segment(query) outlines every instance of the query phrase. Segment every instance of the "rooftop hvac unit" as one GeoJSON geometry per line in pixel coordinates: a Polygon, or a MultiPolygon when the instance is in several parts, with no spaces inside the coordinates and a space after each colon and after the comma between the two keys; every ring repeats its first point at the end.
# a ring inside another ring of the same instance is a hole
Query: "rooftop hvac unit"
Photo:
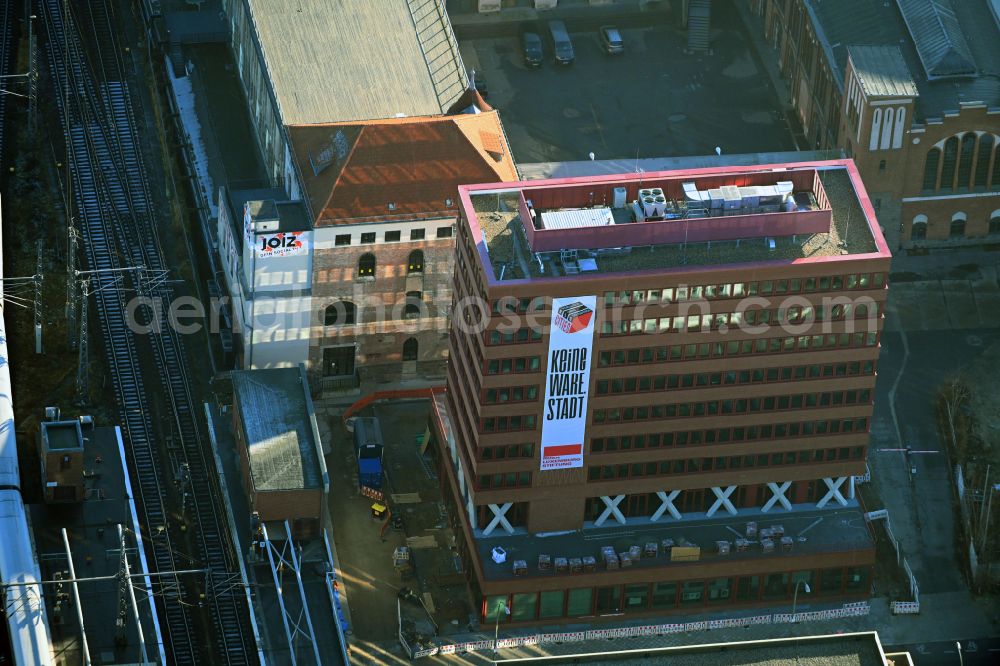
{"type": "Polygon", "coordinates": [[[712,209],[723,209],[724,197],[722,188],[713,188],[708,190],[709,199],[708,200],[708,207],[712,209]]]}
{"type": "Polygon", "coordinates": [[[280,224],[278,220],[259,220],[253,223],[253,230],[258,233],[278,231],[280,224]]]}
{"type": "Polygon", "coordinates": [[[640,189],[638,196],[640,200],[644,199],[646,197],[653,196],[652,189],[640,189]]]}
{"type": "Polygon", "coordinates": [[[660,196],[664,196],[664,191],[660,188],[656,187],[658,188],[653,188],[652,187],[651,192],[654,197],[660,196]]]}
{"type": "Polygon", "coordinates": [[[666,214],[667,205],[667,201],[665,197],[661,194],[654,196],[654,205],[656,212],[657,216],[662,217],[666,214]]]}
{"type": "Polygon", "coordinates": [[[694,182],[684,182],[682,185],[685,203],[689,204],[694,203],[701,204],[702,199],[694,182]]]}
{"type": "Polygon", "coordinates": [[[613,191],[613,208],[620,209],[626,207],[627,201],[627,189],[624,187],[615,187],[613,191]]]}
{"type": "Polygon", "coordinates": [[[645,217],[657,217],[656,201],[655,197],[651,195],[648,195],[642,198],[642,205],[645,217]]]}
{"type": "Polygon", "coordinates": [[[636,222],[641,222],[645,220],[645,214],[643,208],[638,201],[631,203],[632,210],[636,222]]]}
{"type": "Polygon", "coordinates": [[[734,186],[722,186],[723,204],[725,210],[734,210],[742,208],[742,198],[738,187],[734,186]]]}
{"type": "Polygon", "coordinates": [[[776,192],[780,195],[784,195],[793,193],[794,188],[794,184],[790,181],[780,181],[775,184],[776,192]]]}
{"type": "Polygon", "coordinates": [[[760,197],[759,188],[756,186],[748,186],[744,187],[740,187],[739,192],[742,199],[742,207],[755,208],[760,205],[760,197]]]}

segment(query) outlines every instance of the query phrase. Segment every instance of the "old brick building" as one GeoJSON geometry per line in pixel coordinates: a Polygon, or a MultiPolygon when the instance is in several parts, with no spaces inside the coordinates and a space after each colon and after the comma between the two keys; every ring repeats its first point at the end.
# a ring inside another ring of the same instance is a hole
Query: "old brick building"
{"type": "Polygon", "coordinates": [[[986,2],[899,0],[884,3],[855,0],[820,2],[813,0],[755,0],[750,4],[758,20],[750,29],[762,30],[768,43],[777,51],[781,72],[790,86],[790,101],[810,148],[841,148],[856,161],[891,247],[909,247],[972,244],[1000,241],[1000,167],[996,156],[1000,135],[1000,83],[994,74],[1000,70],[1000,19],[986,2]]]}
{"type": "Polygon", "coordinates": [[[441,461],[441,474],[472,586],[483,604],[483,620],[492,620],[501,601],[517,622],[785,602],[803,582],[828,599],[867,597],[874,551],[854,494],[854,476],[864,474],[890,256],[854,164],[843,161],[718,168],[462,187],[447,393],[436,398],[432,427],[441,461]]]}

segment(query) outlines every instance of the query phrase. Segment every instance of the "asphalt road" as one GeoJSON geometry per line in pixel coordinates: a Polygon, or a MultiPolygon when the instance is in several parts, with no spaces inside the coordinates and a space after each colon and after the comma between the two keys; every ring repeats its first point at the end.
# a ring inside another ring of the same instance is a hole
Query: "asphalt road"
{"type": "Polygon", "coordinates": [[[509,36],[468,40],[460,44],[466,66],[484,74],[489,88],[489,102],[499,109],[517,162],[539,162],[586,159],[590,151],[600,159],[711,154],[717,145],[728,154],[795,149],[777,97],[754,54],[736,12],[713,13],[713,54],[685,54],[686,33],[667,26],[661,22],[644,28],[624,28],[625,54],[609,57],[601,51],[595,30],[576,32],[569,23],[577,61],[568,67],[554,65],[551,46],[545,45],[546,60],[540,69],[530,70],[523,65],[518,38],[509,36]]]}
{"type": "Polygon", "coordinates": [[[945,641],[930,643],[918,643],[898,646],[884,647],[887,653],[903,651],[908,651],[916,666],[991,666],[1000,662],[1000,638],[985,638],[976,640],[963,640],[961,659],[954,641],[945,641]]]}

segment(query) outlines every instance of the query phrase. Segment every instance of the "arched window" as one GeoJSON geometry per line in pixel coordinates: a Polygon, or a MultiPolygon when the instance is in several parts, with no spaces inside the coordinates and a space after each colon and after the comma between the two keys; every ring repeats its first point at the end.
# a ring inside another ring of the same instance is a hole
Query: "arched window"
{"type": "Polygon", "coordinates": [[[994,137],[990,134],[983,134],[979,140],[979,147],[977,153],[977,157],[974,186],[978,187],[985,187],[987,183],[990,161],[994,144],[994,137]]]}
{"type": "Polygon", "coordinates": [[[347,301],[338,301],[326,306],[324,313],[324,325],[329,326],[350,325],[356,323],[356,309],[354,303],[347,301]]]}
{"type": "Polygon", "coordinates": [[[966,215],[960,212],[953,215],[950,227],[950,238],[960,238],[965,237],[966,215]]]}
{"type": "Polygon", "coordinates": [[[937,171],[941,155],[941,150],[937,148],[933,148],[928,151],[925,162],[925,167],[923,185],[923,190],[932,190],[936,189],[937,183],[937,171]]]}
{"type": "Polygon", "coordinates": [[[358,277],[374,277],[376,268],[376,259],[374,254],[370,253],[366,253],[360,257],[358,264],[358,277]]]}
{"type": "Polygon", "coordinates": [[[402,360],[405,361],[416,361],[418,356],[418,341],[414,338],[409,338],[403,343],[402,360]]]}
{"type": "Polygon", "coordinates": [[[855,318],[868,318],[868,306],[864,304],[858,304],[855,308],[854,314],[855,318]]]}
{"type": "Polygon", "coordinates": [[[957,137],[953,136],[946,140],[943,153],[943,162],[940,183],[940,189],[945,190],[949,190],[953,189],[953,182],[955,174],[959,142],[957,137]]]}
{"type": "Polygon", "coordinates": [[[407,273],[422,273],[424,268],[424,253],[420,250],[414,250],[409,255],[407,269],[407,273]]]}
{"type": "Polygon", "coordinates": [[[894,117],[891,108],[886,110],[883,118],[881,139],[880,144],[880,148],[883,150],[889,149],[891,145],[892,134],[894,117]]]}
{"type": "Polygon", "coordinates": [[[406,299],[404,313],[404,318],[410,319],[420,317],[423,303],[422,300],[422,292],[418,291],[406,292],[406,299]]]}
{"type": "Polygon", "coordinates": [[[968,132],[963,137],[961,143],[961,152],[958,171],[958,188],[968,188],[970,184],[970,180],[972,173],[972,165],[973,157],[975,152],[976,136],[974,132],[968,132]]]}
{"type": "Polygon", "coordinates": [[[878,144],[881,128],[882,112],[880,108],[875,108],[873,113],[869,150],[875,150],[878,148],[878,144]]]}
{"type": "Polygon", "coordinates": [[[991,213],[989,222],[988,231],[989,235],[995,235],[1000,234],[1000,208],[991,213]]]}
{"type": "Polygon", "coordinates": [[[927,224],[927,216],[922,214],[914,217],[912,223],[910,236],[911,240],[923,240],[926,238],[927,224]]]}

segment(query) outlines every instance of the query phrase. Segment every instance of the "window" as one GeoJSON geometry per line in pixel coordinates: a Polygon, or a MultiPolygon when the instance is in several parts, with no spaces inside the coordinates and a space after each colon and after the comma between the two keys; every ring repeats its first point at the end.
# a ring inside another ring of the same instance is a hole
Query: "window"
{"type": "Polygon", "coordinates": [[[369,232],[365,233],[362,233],[360,240],[361,244],[371,244],[375,243],[376,236],[375,232],[369,232]]]}
{"type": "Polygon", "coordinates": [[[511,613],[511,621],[527,621],[534,620],[537,601],[537,592],[521,593],[513,595],[513,605],[511,613]]]}
{"type": "Polygon", "coordinates": [[[625,612],[632,612],[643,611],[647,609],[649,602],[649,584],[644,583],[634,584],[625,585],[624,598],[625,598],[624,609],[625,612]]]}
{"type": "Polygon", "coordinates": [[[453,233],[452,227],[450,226],[439,227],[437,230],[436,235],[438,239],[451,238],[453,233]]]}
{"type": "Polygon", "coordinates": [[[621,596],[622,588],[618,584],[613,586],[601,587],[597,588],[595,609],[597,614],[604,614],[617,613],[621,612],[621,596]]]}
{"type": "Polygon", "coordinates": [[[993,235],[1000,234],[1000,208],[991,213],[988,228],[988,234],[993,235]]]}
{"type": "Polygon", "coordinates": [[[385,242],[399,242],[401,238],[401,233],[398,229],[394,231],[385,231],[385,242]]]}
{"type": "Polygon", "coordinates": [[[737,586],[736,598],[739,600],[756,600],[759,596],[760,580],[759,576],[740,577],[737,586]]]}
{"type": "Polygon", "coordinates": [[[418,357],[418,341],[414,338],[411,337],[406,340],[403,345],[402,358],[403,361],[416,361],[418,357]]]}
{"type": "Polygon", "coordinates": [[[423,307],[422,296],[422,292],[418,291],[410,291],[406,293],[406,298],[404,312],[404,318],[409,319],[416,318],[421,316],[423,307]]]}
{"type": "Polygon", "coordinates": [[[943,190],[949,190],[953,189],[953,181],[955,176],[959,139],[953,136],[946,140],[944,149],[940,183],[943,190]]]}
{"type": "Polygon", "coordinates": [[[950,238],[961,238],[965,237],[966,215],[960,212],[953,215],[950,227],[950,238]]]}
{"type": "Polygon", "coordinates": [[[484,618],[486,622],[496,622],[499,618],[499,622],[503,623],[508,621],[508,614],[501,609],[510,607],[510,601],[506,594],[505,595],[491,596],[486,598],[484,613],[484,618]]]}
{"type": "Polygon", "coordinates": [[[412,229],[410,233],[410,241],[419,241],[425,239],[425,229],[422,228],[418,229],[412,229]]]}
{"type": "Polygon", "coordinates": [[[407,266],[407,274],[416,273],[422,273],[424,268],[424,253],[420,250],[414,250],[409,255],[407,266]]]}
{"type": "Polygon", "coordinates": [[[821,572],[820,577],[819,593],[824,595],[840,593],[843,575],[842,568],[835,568],[833,569],[826,569],[821,572]]]}
{"type": "Polygon", "coordinates": [[[681,594],[681,605],[701,605],[704,597],[704,588],[705,586],[703,581],[688,581],[683,583],[681,594]]]}
{"type": "Polygon", "coordinates": [[[569,617],[580,617],[593,615],[592,608],[593,588],[579,588],[569,590],[567,601],[567,610],[566,615],[569,617]]]}
{"type": "Polygon", "coordinates": [[[786,573],[776,573],[767,575],[764,585],[763,597],[765,600],[785,598],[788,592],[788,583],[789,575],[786,573]]]}
{"type": "Polygon", "coordinates": [[[972,173],[972,165],[973,157],[975,152],[976,136],[974,132],[968,132],[963,137],[961,143],[961,151],[958,172],[958,187],[961,189],[967,189],[970,184],[970,180],[972,173]]]}
{"type": "Polygon", "coordinates": [[[886,168],[886,160],[880,160],[878,169],[880,174],[885,172],[886,168]]]}
{"type": "Polygon", "coordinates": [[[358,277],[374,277],[376,268],[376,259],[374,254],[368,253],[361,256],[358,263],[358,277]]]}
{"type": "MultiPolygon", "coordinates": [[[[994,145],[994,139],[992,134],[985,134],[980,137],[976,166],[974,185],[977,187],[986,187],[991,155],[994,145]]],[[[996,165],[993,170],[1000,168],[1000,165],[996,165]]]]}
{"type": "Polygon", "coordinates": [[[914,217],[912,223],[910,236],[911,240],[923,240],[926,238],[927,226],[927,216],[922,214],[914,217]]]}
{"type": "Polygon", "coordinates": [[[726,603],[729,601],[731,592],[731,578],[719,578],[710,582],[709,587],[709,602],[714,604],[721,603],[726,603]]]}
{"type": "Polygon", "coordinates": [[[350,234],[339,234],[335,236],[335,246],[346,246],[351,244],[351,238],[352,238],[350,234]]]}
{"type": "Polygon", "coordinates": [[[847,569],[847,574],[844,587],[845,591],[857,592],[858,591],[867,590],[868,586],[868,581],[870,570],[864,567],[851,567],[847,569]]]}
{"type": "Polygon", "coordinates": [[[339,301],[327,306],[324,312],[324,326],[350,325],[356,323],[356,309],[354,303],[347,301],[339,301]]]}
{"type": "Polygon", "coordinates": [[[329,347],[323,349],[323,376],[349,376],[354,374],[355,370],[355,354],[356,350],[354,345],[329,347]]]}
{"type": "Polygon", "coordinates": [[[652,599],[652,606],[657,609],[672,608],[676,606],[677,588],[677,584],[672,582],[659,582],[654,584],[652,599]]]}
{"type": "Polygon", "coordinates": [[[561,590],[541,592],[540,596],[539,611],[538,615],[539,619],[547,619],[563,617],[565,591],[561,590]]]}
{"type": "Polygon", "coordinates": [[[942,151],[938,148],[932,148],[927,154],[925,161],[925,166],[923,184],[923,190],[932,190],[936,189],[937,181],[937,172],[942,151]]]}

